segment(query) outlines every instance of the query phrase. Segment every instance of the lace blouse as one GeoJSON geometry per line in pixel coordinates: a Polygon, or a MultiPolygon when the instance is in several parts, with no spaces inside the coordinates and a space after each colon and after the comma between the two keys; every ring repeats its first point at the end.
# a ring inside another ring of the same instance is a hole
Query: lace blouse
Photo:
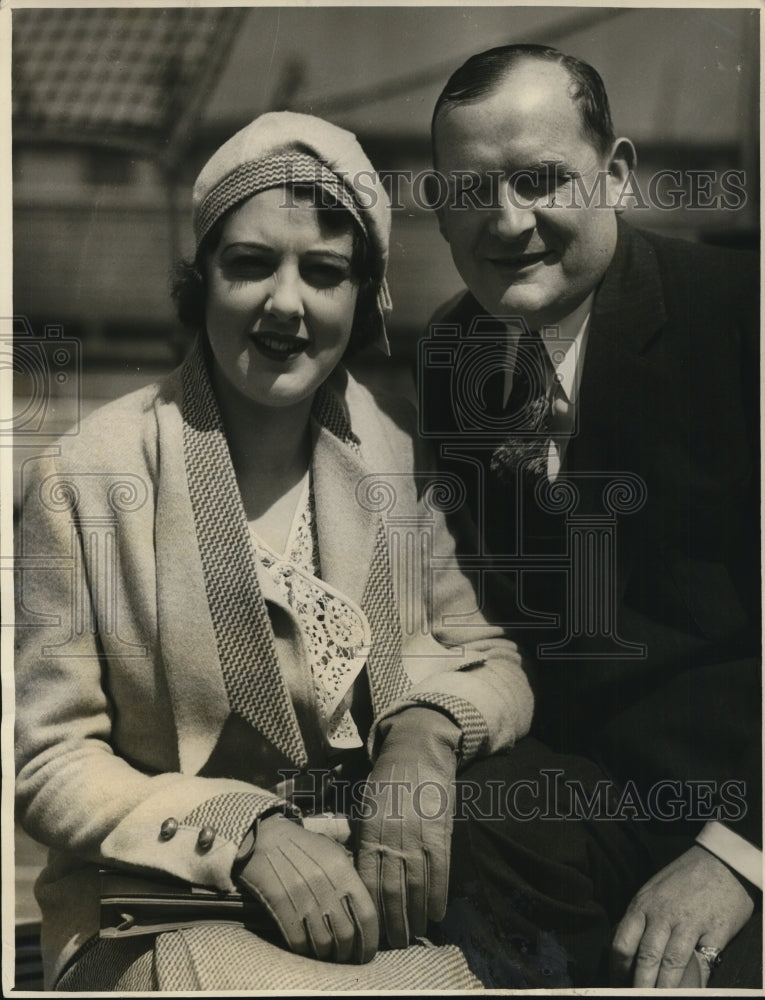
{"type": "Polygon", "coordinates": [[[257,559],[271,577],[298,619],[305,637],[316,699],[329,745],[337,749],[352,749],[363,745],[350,711],[353,684],[365,663],[371,640],[370,624],[361,608],[319,577],[321,572],[313,493],[310,474],[306,478],[284,552],[279,554],[259,537],[254,528],[250,528],[257,559]]]}

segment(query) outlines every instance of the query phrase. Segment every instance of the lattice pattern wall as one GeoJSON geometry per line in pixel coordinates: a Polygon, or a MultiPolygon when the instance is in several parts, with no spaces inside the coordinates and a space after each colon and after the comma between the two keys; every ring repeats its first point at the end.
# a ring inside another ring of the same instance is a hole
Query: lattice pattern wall
{"type": "Polygon", "coordinates": [[[70,8],[12,12],[13,119],[17,129],[27,134],[66,133],[67,138],[101,140],[111,134],[144,139],[170,133],[205,80],[209,79],[211,65],[227,54],[216,50],[226,38],[231,16],[230,10],[218,8],[132,9],[97,8],[77,9],[70,8]]]}

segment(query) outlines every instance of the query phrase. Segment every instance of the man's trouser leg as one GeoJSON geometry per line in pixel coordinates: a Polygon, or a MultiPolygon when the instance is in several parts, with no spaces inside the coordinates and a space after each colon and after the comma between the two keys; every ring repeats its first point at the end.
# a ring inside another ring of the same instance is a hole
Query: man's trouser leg
{"type": "Polygon", "coordinates": [[[628,825],[607,818],[608,806],[619,793],[597,766],[584,758],[557,754],[530,736],[509,751],[474,763],[460,775],[453,842],[449,909],[440,930],[445,939],[461,944],[474,972],[488,988],[558,988],[607,985],[608,959],[613,930],[635,892],[653,872],[649,857],[628,825]]]}

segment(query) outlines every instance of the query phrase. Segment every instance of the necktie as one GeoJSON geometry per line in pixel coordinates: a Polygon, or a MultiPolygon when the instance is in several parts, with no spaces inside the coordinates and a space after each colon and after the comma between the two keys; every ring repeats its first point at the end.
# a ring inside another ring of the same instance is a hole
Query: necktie
{"type": "Polygon", "coordinates": [[[556,384],[553,367],[543,341],[537,332],[524,331],[519,338],[511,393],[506,406],[509,429],[508,437],[493,452],[490,463],[491,470],[500,480],[507,481],[521,473],[533,482],[546,475],[547,471],[552,425],[552,405],[556,384]]]}

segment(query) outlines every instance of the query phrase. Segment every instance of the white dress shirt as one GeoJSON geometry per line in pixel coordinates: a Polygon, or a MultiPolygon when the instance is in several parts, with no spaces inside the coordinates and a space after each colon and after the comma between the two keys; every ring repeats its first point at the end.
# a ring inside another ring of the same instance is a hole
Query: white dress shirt
{"type": "MultiPolygon", "coordinates": [[[[549,447],[547,472],[549,481],[555,481],[559,472],[568,441],[575,427],[577,402],[582,369],[588,336],[591,310],[594,294],[591,294],[579,307],[556,325],[543,327],[540,331],[540,336],[548,353],[557,385],[554,390],[552,401],[553,429],[549,447]]],[[[505,406],[511,393],[520,328],[508,324],[508,333],[504,395],[505,406]]]]}
{"type": "MultiPolygon", "coordinates": [[[[554,481],[559,473],[567,445],[576,424],[576,411],[589,330],[593,298],[592,293],[578,308],[554,326],[542,327],[540,334],[551,361],[554,377],[557,382],[552,401],[553,427],[549,448],[547,470],[548,480],[554,481]]],[[[714,821],[706,823],[696,839],[698,843],[759,888],[763,889],[763,852],[722,823],[714,821]]],[[[508,323],[508,334],[504,399],[506,406],[513,384],[513,373],[520,329],[508,323]]]]}

